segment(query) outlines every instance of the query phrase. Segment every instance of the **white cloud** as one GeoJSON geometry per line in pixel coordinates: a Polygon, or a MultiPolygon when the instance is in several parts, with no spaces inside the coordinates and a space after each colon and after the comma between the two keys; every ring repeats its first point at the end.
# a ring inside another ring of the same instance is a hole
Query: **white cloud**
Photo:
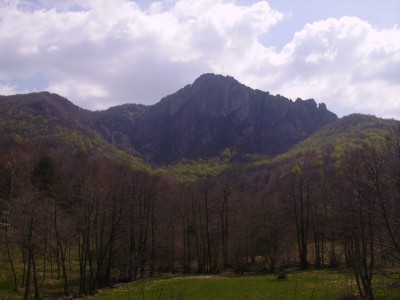
{"type": "Polygon", "coordinates": [[[151,5],[147,11],[143,11],[133,1],[117,0],[113,1],[99,0],[86,1],[83,8],[80,1],[58,1],[38,0],[36,6],[28,1],[12,1],[0,6],[0,13],[3,17],[0,26],[0,44],[4,46],[0,53],[0,79],[18,81],[21,77],[28,78],[37,73],[44,74],[49,84],[46,89],[57,91],[83,107],[96,107],[99,92],[104,98],[105,94],[116,101],[156,102],[163,96],[176,90],[191,81],[204,72],[213,71],[213,66],[223,57],[233,56],[229,53],[242,53],[256,41],[258,35],[266,31],[283,17],[280,13],[271,9],[265,1],[261,1],[251,6],[239,6],[232,1],[196,0],[185,0],[177,1],[172,4],[164,1],[151,5]],[[74,87],[71,82],[80,83],[74,87]]]}
{"type": "Polygon", "coordinates": [[[39,73],[44,76],[48,85],[42,88],[60,93],[84,108],[101,108],[129,101],[153,103],[191,82],[203,72],[215,72],[230,75],[253,87],[292,97],[312,98],[326,103],[331,110],[343,114],[356,111],[400,118],[398,81],[400,66],[400,31],[397,27],[388,29],[376,29],[367,22],[357,18],[328,19],[305,25],[280,52],[275,51],[273,45],[265,45],[261,42],[263,35],[280,22],[284,25],[284,15],[270,7],[266,1],[256,1],[251,5],[240,5],[234,0],[186,0],[153,2],[145,10],[132,1],[124,0],[53,1],[47,0],[26,1],[14,0],[0,3],[0,81],[13,82],[13,86],[1,85],[0,91],[21,91],[18,82],[32,78],[39,73]]]}
{"type": "Polygon", "coordinates": [[[104,89],[102,86],[85,82],[82,82],[74,80],[65,80],[67,81],[60,82],[54,85],[49,86],[49,91],[51,91],[63,95],[71,95],[75,98],[82,100],[83,99],[92,97],[101,98],[109,97],[108,93],[104,89]]]}
{"type": "MultiPolygon", "coordinates": [[[[374,28],[367,22],[356,18],[345,17],[338,19],[329,19],[305,25],[303,29],[295,34],[293,40],[285,46],[280,53],[270,52],[262,59],[257,62],[253,62],[254,67],[261,64],[265,71],[256,78],[252,78],[248,83],[253,86],[261,87],[293,98],[314,98],[318,101],[327,103],[329,108],[341,115],[356,112],[375,114],[386,117],[400,118],[400,86],[398,82],[400,75],[400,31],[397,27],[381,30],[374,28]],[[269,76],[271,70],[275,73],[274,77],[269,76]]],[[[250,73],[253,68],[249,66],[250,73]]]]}
{"type": "Polygon", "coordinates": [[[0,95],[12,95],[18,93],[17,89],[14,87],[16,86],[12,86],[0,83],[0,95]]]}

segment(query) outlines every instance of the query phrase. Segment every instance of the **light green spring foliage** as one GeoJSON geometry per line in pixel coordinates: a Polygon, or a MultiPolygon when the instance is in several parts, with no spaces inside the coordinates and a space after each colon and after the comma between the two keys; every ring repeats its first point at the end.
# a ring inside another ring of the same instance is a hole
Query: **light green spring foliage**
{"type": "Polygon", "coordinates": [[[40,115],[33,115],[26,111],[15,112],[12,107],[6,114],[10,117],[5,119],[0,119],[0,133],[4,137],[8,138],[19,144],[27,142],[34,143],[44,143],[51,146],[62,147],[70,152],[71,155],[82,155],[86,156],[90,153],[95,153],[100,154],[108,159],[116,161],[124,161],[131,165],[136,169],[151,171],[151,167],[139,158],[118,149],[104,140],[95,130],[91,130],[85,129],[83,125],[77,120],[72,121],[74,129],[71,130],[70,125],[64,127],[63,122],[54,118],[48,120],[40,115]]]}
{"type": "Polygon", "coordinates": [[[229,148],[226,148],[216,157],[205,159],[200,158],[191,160],[189,159],[183,159],[177,163],[162,167],[157,169],[158,173],[168,176],[180,182],[194,182],[206,178],[213,178],[223,173],[232,172],[239,169],[243,169],[256,166],[269,161],[266,155],[260,154],[249,154],[239,155],[237,151],[229,148]],[[240,156],[240,162],[236,161],[240,156]]]}
{"type": "Polygon", "coordinates": [[[127,162],[137,169],[145,170],[164,175],[181,182],[193,182],[203,178],[211,178],[232,170],[238,169],[267,166],[272,163],[289,163],[291,168],[295,165],[302,167],[306,165],[318,169],[330,165],[340,169],[343,161],[349,151],[366,146],[375,147],[384,147],[386,141],[390,136],[397,122],[364,115],[350,115],[328,125],[307,139],[294,146],[290,151],[272,158],[263,155],[251,154],[241,155],[238,163],[238,153],[234,150],[228,148],[224,150],[216,157],[208,159],[182,160],[178,163],[167,166],[152,168],[137,156],[120,150],[106,141],[94,130],[88,129],[77,120],[72,120],[68,126],[63,125],[64,120],[59,120],[52,118],[46,118],[41,115],[34,115],[27,111],[16,111],[11,106],[5,117],[0,119],[0,134],[18,143],[33,142],[44,143],[48,145],[62,146],[70,151],[71,155],[87,155],[91,153],[96,153],[102,155],[111,160],[121,160],[127,162]],[[71,123],[75,129],[71,130],[71,123]]]}
{"type": "Polygon", "coordinates": [[[295,166],[296,170],[292,169],[293,172],[301,170],[304,165],[316,169],[320,169],[327,166],[332,166],[335,168],[341,168],[346,155],[353,150],[365,147],[372,147],[379,150],[384,150],[387,141],[393,133],[394,129],[398,126],[398,122],[390,120],[386,120],[371,116],[354,114],[346,117],[333,123],[328,125],[307,139],[301,142],[285,153],[272,158],[262,155],[247,154],[242,156],[240,164],[233,162],[237,153],[229,149],[225,149],[218,157],[210,159],[183,160],[178,163],[165,167],[159,169],[158,172],[183,182],[194,181],[207,177],[213,177],[225,172],[240,168],[240,169],[258,167],[264,167],[270,164],[290,163],[291,167],[295,166]]]}
{"type": "Polygon", "coordinates": [[[332,165],[336,168],[340,168],[346,155],[353,150],[365,147],[372,147],[378,150],[384,150],[387,142],[393,134],[395,128],[399,125],[399,121],[381,119],[373,116],[355,114],[343,118],[333,123],[326,126],[315,134],[296,145],[286,153],[279,155],[272,159],[256,163],[253,165],[265,165],[282,161],[291,161],[293,165],[297,165],[302,166],[307,165],[317,169],[328,165],[332,165]]]}
{"type": "Polygon", "coordinates": [[[179,163],[167,166],[160,169],[159,172],[170,176],[176,180],[182,182],[194,182],[200,179],[205,178],[209,178],[214,177],[222,173],[232,167],[232,164],[227,159],[223,160],[216,158],[211,159],[184,160],[179,162],[179,163]]]}

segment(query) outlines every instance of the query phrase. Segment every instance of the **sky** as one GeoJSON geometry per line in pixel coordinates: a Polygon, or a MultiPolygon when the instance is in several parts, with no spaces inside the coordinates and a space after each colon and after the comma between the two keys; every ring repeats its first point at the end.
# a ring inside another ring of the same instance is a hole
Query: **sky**
{"type": "Polygon", "coordinates": [[[191,83],[203,73],[214,73],[232,76],[242,83],[251,87],[290,98],[315,99],[317,103],[327,103],[328,109],[341,116],[356,113],[372,114],[380,117],[400,119],[400,1],[394,0],[171,0],[152,1],[136,0],[0,0],[0,95],[35,92],[44,90],[60,94],[81,107],[95,111],[125,103],[154,104],[164,97],[191,83]]]}

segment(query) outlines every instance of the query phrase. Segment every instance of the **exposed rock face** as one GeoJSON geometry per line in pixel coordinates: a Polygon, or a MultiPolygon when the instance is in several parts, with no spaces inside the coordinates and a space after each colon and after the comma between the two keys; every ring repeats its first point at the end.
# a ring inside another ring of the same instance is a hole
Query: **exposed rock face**
{"type": "Polygon", "coordinates": [[[241,84],[232,77],[212,74],[203,74],[193,84],[185,87],[174,94],[164,98],[158,103],[148,108],[136,121],[130,134],[131,141],[136,150],[150,160],[159,163],[169,163],[184,158],[209,157],[217,155],[226,148],[236,149],[240,153],[259,153],[274,155],[285,152],[292,146],[307,137],[326,124],[336,120],[337,116],[326,109],[325,103],[318,106],[314,100],[304,100],[298,99],[294,102],[281,96],[273,96],[266,92],[252,89],[241,84]]]}
{"type": "MultiPolygon", "coordinates": [[[[162,99],[159,103],[149,106],[134,104],[127,104],[114,107],[104,111],[93,112],[79,108],[63,97],[45,92],[25,95],[0,96],[0,112],[6,120],[7,116],[19,118],[14,112],[22,111],[31,116],[39,115],[47,120],[49,128],[55,128],[60,123],[66,128],[77,131],[84,136],[93,137],[99,133],[108,142],[132,154],[139,154],[147,160],[159,164],[168,164],[184,158],[203,158],[216,156],[228,147],[240,154],[248,154],[257,153],[271,155],[283,153],[295,144],[311,135],[325,125],[337,119],[336,115],[326,109],[325,103],[319,105],[313,100],[304,100],[298,99],[294,102],[284,97],[271,95],[267,92],[252,89],[240,83],[231,77],[211,74],[203,74],[192,84],[185,87],[177,92],[162,99]]],[[[33,120],[30,129],[35,132],[33,120]]]]}
{"type": "Polygon", "coordinates": [[[134,152],[129,137],[133,129],[135,128],[137,119],[148,109],[148,106],[137,104],[125,104],[109,108],[104,111],[99,111],[94,113],[96,122],[94,122],[97,130],[111,143],[118,146],[126,151],[130,153],[134,152]]]}

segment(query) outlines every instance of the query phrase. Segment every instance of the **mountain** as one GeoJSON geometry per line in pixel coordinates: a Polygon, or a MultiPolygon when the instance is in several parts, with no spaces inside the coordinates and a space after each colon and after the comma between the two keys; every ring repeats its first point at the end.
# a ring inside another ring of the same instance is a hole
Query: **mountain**
{"type": "Polygon", "coordinates": [[[2,137],[17,141],[24,141],[43,138],[47,140],[51,144],[51,138],[65,130],[71,133],[75,131],[85,136],[96,135],[95,131],[90,129],[88,125],[90,121],[91,112],[80,108],[61,96],[45,92],[35,93],[21,95],[5,96],[0,96],[0,120],[2,137]]]}
{"type": "Polygon", "coordinates": [[[41,151],[60,151],[67,155],[101,156],[109,158],[129,160],[135,167],[150,169],[143,159],[150,163],[167,165],[159,170],[179,180],[194,180],[206,176],[214,176],[237,167],[247,169],[252,174],[259,174],[258,168],[271,173],[274,168],[287,171],[296,164],[310,168],[327,168],[339,164],[349,150],[364,144],[382,145],[399,122],[364,115],[356,114],[339,119],[322,104],[317,105],[314,100],[291,100],[244,86],[231,77],[211,74],[204,74],[193,83],[153,105],[127,104],[116,106],[103,111],[91,111],[80,108],[61,96],[46,92],[9,96],[0,96],[0,142],[4,151],[16,144],[41,151]]]}
{"type": "Polygon", "coordinates": [[[93,116],[95,120],[95,126],[97,130],[109,143],[113,144],[129,153],[135,153],[135,145],[131,144],[129,136],[136,125],[136,121],[148,107],[141,104],[125,104],[109,108],[104,111],[100,111],[94,112],[93,116]]]}
{"type": "Polygon", "coordinates": [[[0,96],[0,139],[3,149],[16,146],[16,145],[23,146],[33,149],[41,149],[44,151],[61,151],[68,156],[79,155],[83,156],[98,155],[111,158],[124,158],[141,168],[145,167],[141,160],[120,150],[107,140],[95,125],[97,121],[97,113],[80,108],[68,100],[56,94],[45,92],[27,94],[8,96],[0,96]]]}
{"type": "MultiPolygon", "coordinates": [[[[276,191],[277,185],[281,184],[284,176],[292,171],[294,167],[299,167],[304,173],[313,178],[336,179],[333,175],[348,167],[349,159],[354,153],[368,149],[367,151],[375,151],[383,156],[392,150],[398,156],[400,129],[400,121],[391,119],[383,119],[371,115],[353,114],[341,118],[327,125],[293,147],[289,151],[271,158],[260,158],[256,157],[251,161],[237,165],[220,164],[216,166],[209,162],[207,166],[202,166],[203,171],[208,166],[208,174],[217,171],[219,166],[225,168],[217,174],[226,174],[237,183],[238,189],[245,190],[249,193],[261,191],[270,196],[276,191]]],[[[203,177],[198,166],[191,167],[193,163],[174,166],[173,173],[177,179],[186,179],[203,177]]],[[[387,161],[383,160],[379,162],[386,165],[387,161]]]]}
{"type": "Polygon", "coordinates": [[[280,95],[274,96],[262,91],[252,89],[240,83],[232,77],[205,73],[191,84],[153,105],[127,104],[114,107],[107,110],[94,112],[82,109],[60,96],[46,92],[0,97],[0,120],[3,136],[19,141],[26,140],[41,141],[48,146],[55,147],[59,144],[70,147],[72,152],[114,152],[119,149],[130,155],[142,157],[149,162],[159,164],[169,164],[185,159],[209,158],[217,156],[227,149],[240,155],[253,154],[261,154],[272,156],[283,153],[327,124],[336,120],[337,116],[326,108],[325,104],[317,104],[313,99],[292,101],[280,95]]]}
{"type": "Polygon", "coordinates": [[[166,167],[168,174],[179,181],[195,181],[200,178],[217,176],[221,174],[230,174],[238,183],[250,185],[250,190],[263,189],[270,183],[274,184],[279,181],[281,176],[289,172],[296,165],[305,170],[320,174],[342,169],[347,164],[346,160],[354,150],[373,148],[382,151],[400,134],[400,121],[380,118],[371,115],[353,114],[336,120],[328,124],[304,140],[295,145],[286,152],[272,157],[268,157],[264,155],[245,155],[238,161],[235,157],[235,153],[231,151],[225,151],[220,155],[211,159],[185,160],[166,167]]]}
{"type": "Polygon", "coordinates": [[[109,140],[126,149],[129,141],[131,146],[147,160],[159,164],[168,164],[186,158],[192,159],[214,157],[228,148],[233,150],[240,154],[251,154],[258,153],[272,156],[285,152],[297,143],[303,140],[327,124],[336,120],[337,116],[326,108],[325,104],[318,104],[312,99],[303,101],[299,98],[294,102],[282,96],[274,96],[262,91],[252,89],[240,83],[232,77],[212,74],[203,74],[194,83],[183,88],[175,93],[164,98],[157,104],[150,106],[126,105],[113,108],[98,114],[98,128],[109,140]]]}
{"type": "MultiPolygon", "coordinates": [[[[21,262],[26,261],[32,273],[45,261],[46,251],[64,253],[67,245],[75,268],[68,268],[69,257],[55,255],[48,261],[60,264],[64,277],[58,282],[42,279],[33,293],[47,297],[69,298],[91,296],[97,289],[120,283],[124,284],[173,272],[208,274],[232,269],[239,273],[259,271],[265,273],[267,266],[271,273],[276,271],[281,260],[291,268],[325,267],[346,268],[348,261],[385,260],[384,267],[396,271],[399,240],[400,122],[357,114],[338,119],[324,104],[317,105],[314,100],[291,100],[244,86],[231,77],[205,74],[190,85],[150,106],[127,104],[96,112],[81,109],[63,97],[46,92],[0,97],[0,226],[4,227],[6,256],[0,259],[1,266],[14,262],[10,268],[1,269],[0,278],[10,278],[3,286],[18,287],[18,279],[26,273],[21,262]],[[348,259],[336,259],[350,246],[371,250],[374,235],[381,244],[376,250],[363,257],[350,253],[348,259]],[[160,165],[154,170],[137,157],[143,157],[160,165]],[[254,262],[247,259],[248,255],[262,257],[254,262]],[[43,241],[48,246],[43,253],[43,241]]],[[[0,295],[23,298],[16,288],[0,295]]],[[[372,272],[354,268],[356,275],[372,272]]],[[[27,296],[30,288],[28,282],[24,288],[27,296]]]]}
{"type": "Polygon", "coordinates": [[[396,131],[400,127],[400,122],[392,119],[384,119],[369,115],[357,114],[351,114],[332,122],[303,141],[294,146],[291,150],[274,158],[275,162],[289,161],[293,164],[297,164],[307,168],[334,167],[339,167],[348,154],[354,150],[363,148],[373,148],[380,149],[384,148],[391,139],[396,135],[396,131]]]}

